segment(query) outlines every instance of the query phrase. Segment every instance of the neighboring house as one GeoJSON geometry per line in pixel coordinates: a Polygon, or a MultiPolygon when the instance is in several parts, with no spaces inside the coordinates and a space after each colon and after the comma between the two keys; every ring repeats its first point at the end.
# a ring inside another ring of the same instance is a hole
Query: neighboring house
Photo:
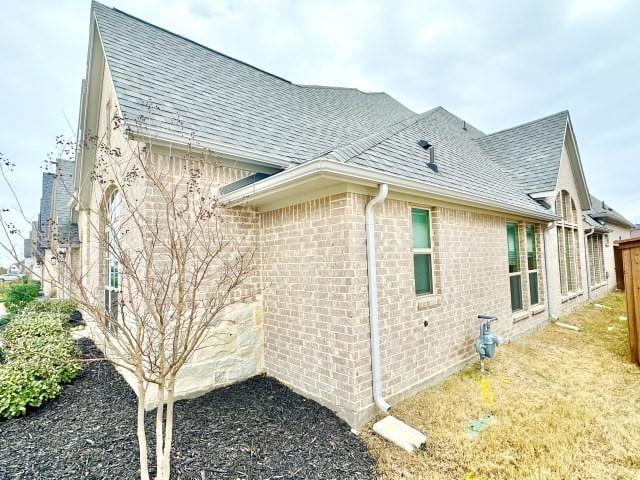
{"type": "MultiPolygon", "coordinates": [[[[473,344],[479,330],[478,314],[497,315],[496,332],[509,340],[571,310],[589,298],[589,259],[604,247],[585,239],[584,213],[595,208],[589,193],[568,111],[488,135],[441,107],[417,115],[385,93],[365,93],[355,89],[297,85],[114,9],[93,2],[86,81],[83,85],[79,136],[109,137],[110,146],[126,141],[109,127],[114,113],[123,118],[133,142],[144,142],[154,159],[172,166],[185,143],[182,131],[192,132],[198,145],[211,152],[217,166],[208,180],[220,188],[231,218],[241,219],[236,226],[257,241],[256,275],[249,280],[260,294],[228,315],[236,321],[223,351],[210,345],[187,366],[178,385],[178,396],[190,395],[264,372],[332,409],[356,429],[374,414],[371,331],[372,293],[376,291],[380,335],[381,395],[393,404],[475,359],[473,344]],[[375,247],[366,236],[365,211],[374,196],[380,201],[372,211],[375,247]],[[135,121],[143,114],[148,121],[142,131],[135,121]]],[[[87,228],[107,219],[109,201],[90,177],[97,152],[82,147],[77,158],[74,183],[77,198],[72,223],[79,224],[80,258],[75,264],[88,287],[98,296],[114,289],[104,268],[105,251],[87,228]]]]}
{"type": "Polygon", "coordinates": [[[640,237],[640,224],[635,224],[633,229],[631,232],[631,237],[640,237]]]}
{"type": "Polygon", "coordinates": [[[616,287],[616,267],[614,253],[614,245],[617,241],[630,238],[635,225],[603,201],[591,195],[592,208],[585,213],[585,221],[589,224],[585,226],[586,240],[590,253],[593,249],[593,254],[589,256],[591,260],[589,264],[592,292],[595,297],[608,292],[616,287]],[[593,233],[590,232],[593,227],[593,233]]]}
{"type": "Polygon", "coordinates": [[[71,280],[65,277],[75,270],[79,263],[79,241],[77,224],[73,223],[71,216],[72,211],[73,185],[75,162],[66,160],[58,159],[54,165],[55,172],[43,172],[42,183],[42,196],[40,202],[40,211],[37,222],[32,226],[30,255],[35,258],[34,276],[41,281],[43,293],[47,296],[70,297],[71,280]],[[58,286],[62,286],[60,292],[58,286]]]}

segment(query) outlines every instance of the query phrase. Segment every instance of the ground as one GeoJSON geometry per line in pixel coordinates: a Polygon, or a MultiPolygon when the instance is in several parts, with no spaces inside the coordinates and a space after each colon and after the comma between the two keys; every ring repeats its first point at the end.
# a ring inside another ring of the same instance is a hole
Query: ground
{"type": "Polygon", "coordinates": [[[583,328],[580,332],[564,329],[552,324],[534,333],[498,348],[496,358],[488,362],[489,372],[483,377],[475,365],[439,385],[394,407],[393,415],[427,434],[429,446],[423,451],[410,456],[366,429],[362,435],[376,460],[380,477],[386,479],[460,479],[469,480],[492,479],[640,479],[640,369],[629,361],[626,321],[619,318],[625,315],[622,294],[613,294],[601,302],[612,309],[588,305],[560,320],[583,328]],[[465,432],[471,422],[484,414],[493,414],[497,422],[482,431],[477,439],[468,438],[465,432]]]}
{"type": "MultiPolygon", "coordinates": [[[[349,427],[327,409],[294,393],[274,380],[264,377],[256,377],[245,382],[214,391],[197,399],[177,402],[173,459],[174,479],[372,479],[374,475],[374,462],[359,439],[351,433],[349,427]]],[[[0,479],[110,480],[138,478],[135,426],[136,402],[134,393],[112,367],[102,361],[88,363],[80,376],[64,389],[60,397],[22,418],[0,422],[0,479]]],[[[85,357],[96,358],[100,353],[84,339],[83,350],[85,357]]],[[[152,419],[152,413],[147,418],[147,428],[151,435],[152,419]]]]}

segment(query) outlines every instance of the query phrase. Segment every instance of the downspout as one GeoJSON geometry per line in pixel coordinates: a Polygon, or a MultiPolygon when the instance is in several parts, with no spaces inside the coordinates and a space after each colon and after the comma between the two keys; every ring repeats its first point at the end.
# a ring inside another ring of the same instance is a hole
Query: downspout
{"type": "Polygon", "coordinates": [[[590,263],[588,248],[587,239],[595,232],[595,227],[592,226],[590,232],[584,235],[585,260],[587,261],[585,262],[587,281],[587,285],[588,301],[591,302],[591,285],[590,272],[589,261],[590,263]]]}
{"type": "Polygon", "coordinates": [[[548,315],[551,320],[557,320],[557,317],[554,317],[551,312],[551,305],[549,293],[549,278],[548,272],[549,266],[547,245],[546,232],[550,231],[555,226],[555,222],[550,222],[545,229],[543,233],[543,242],[545,265],[544,264],[545,276],[546,298],[548,313],[548,315]]]}
{"type": "Polygon", "coordinates": [[[379,203],[383,202],[387,196],[388,192],[388,184],[380,184],[378,194],[367,203],[365,210],[366,243],[368,276],[370,335],[371,361],[372,369],[372,381],[373,397],[375,405],[384,413],[388,413],[391,407],[384,399],[382,395],[382,386],[380,362],[380,342],[378,312],[376,264],[375,234],[373,208],[379,203]]]}

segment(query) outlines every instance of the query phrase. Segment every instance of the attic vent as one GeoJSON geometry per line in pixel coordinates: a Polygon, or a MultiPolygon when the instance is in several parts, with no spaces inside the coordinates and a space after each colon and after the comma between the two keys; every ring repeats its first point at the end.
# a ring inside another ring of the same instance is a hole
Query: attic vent
{"type": "Polygon", "coordinates": [[[435,147],[426,140],[423,139],[418,141],[418,143],[421,147],[429,152],[429,161],[426,165],[434,172],[438,172],[438,168],[435,162],[435,147]]]}
{"type": "Polygon", "coordinates": [[[418,144],[423,148],[426,150],[427,150],[432,146],[428,141],[423,139],[424,140],[419,140],[418,144]]]}

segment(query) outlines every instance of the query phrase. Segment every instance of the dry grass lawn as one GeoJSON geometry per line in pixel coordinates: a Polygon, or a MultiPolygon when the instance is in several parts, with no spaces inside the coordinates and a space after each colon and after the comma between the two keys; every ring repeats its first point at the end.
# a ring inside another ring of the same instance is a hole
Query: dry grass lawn
{"type": "Polygon", "coordinates": [[[613,308],[608,310],[589,305],[561,320],[582,327],[582,332],[570,331],[551,324],[536,332],[499,348],[495,359],[487,362],[488,371],[484,381],[476,364],[443,383],[399,404],[394,410],[394,415],[427,434],[428,442],[426,450],[410,455],[365,429],[362,435],[377,462],[380,477],[386,479],[458,479],[469,480],[492,479],[640,479],[640,369],[628,361],[627,324],[618,317],[625,314],[623,295],[613,294],[600,302],[613,308]],[[484,429],[477,440],[467,438],[464,433],[468,423],[485,413],[493,413],[498,422],[484,429]]]}

